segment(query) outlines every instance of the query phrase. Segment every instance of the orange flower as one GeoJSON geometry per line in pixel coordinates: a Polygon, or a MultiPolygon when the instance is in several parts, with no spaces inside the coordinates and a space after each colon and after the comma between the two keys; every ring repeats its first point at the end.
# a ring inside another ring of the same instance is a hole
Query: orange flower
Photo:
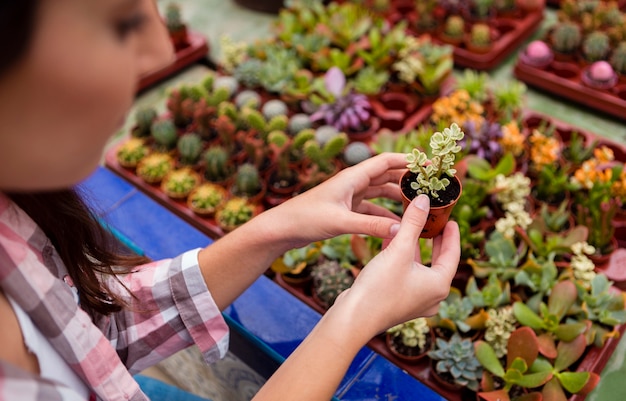
{"type": "Polygon", "coordinates": [[[548,165],[556,162],[559,158],[561,150],[559,141],[555,138],[546,136],[539,131],[535,129],[531,135],[530,140],[531,145],[530,154],[530,158],[537,168],[538,167],[548,165]]]}
{"type": "Polygon", "coordinates": [[[503,135],[500,141],[504,151],[512,153],[515,156],[519,156],[523,152],[524,148],[524,138],[516,121],[511,121],[503,126],[502,129],[503,135]]]}

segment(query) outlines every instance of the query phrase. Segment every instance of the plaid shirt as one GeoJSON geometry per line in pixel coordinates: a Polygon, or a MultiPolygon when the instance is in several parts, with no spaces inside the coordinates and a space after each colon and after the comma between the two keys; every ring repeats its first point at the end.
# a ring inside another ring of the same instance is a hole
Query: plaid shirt
{"type": "MultiPolygon", "coordinates": [[[[71,289],[62,279],[63,264],[49,240],[30,218],[4,195],[0,192],[0,288],[17,302],[60,355],[100,400],[147,400],[132,375],[193,344],[198,346],[207,362],[212,362],[224,356],[228,346],[228,327],[208,291],[197,265],[197,250],[187,252],[175,258],[160,261],[137,267],[132,273],[120,276],[121,280],[141,302],[134,301],[116,280],[108,279],[112,289],[124,295],[131,306],[121,312],[106,316],[97,316],[93,321],[77,304],[71,289]]],[[[0,400],[81,400],[76,392],[62,385],[24,371],[0,359],[0,400]]]]}

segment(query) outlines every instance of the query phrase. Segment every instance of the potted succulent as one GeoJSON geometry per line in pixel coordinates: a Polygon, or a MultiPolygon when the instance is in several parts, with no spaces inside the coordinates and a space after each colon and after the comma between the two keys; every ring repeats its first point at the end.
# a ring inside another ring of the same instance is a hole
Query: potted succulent
{"type": "Polygon", "coordinates": [[[233,182],[230,189],[231,193],[235,196],[248,199],[252,203],[260,203],[266,191],[265,184],[260,175],[257,167],[250,163],[245,163],[240,165],[239,165],[235,174],[233,182]]]}
{"type": "Polygon", "coordinates": [[[463,17],[459,15],[449,15],[446,19],[443,27],[438,37],[444,42],[452,45],[457,46],[463,42],[465,34],[465,21],[463,17]]]}
{"type": "Polygon", "coordinates": [[[213,145],[204,152],[202,156],[205,163],[204,176],[208,181],[218,183],[224,183],[232,176],[234,169],[228,151],[223,146],[217,145],[213,145]]]}
{"type": "Polygon", "coordinates": [[[169,172],[163,179],[161,183],[161,188],[166,195],[173,199],[181,200],[186,199],[191,192],[200,182],[200,175],[193,170],[187,167],[169,172]]]}
{"type": "Polygon", "coordinates": [[[283,281],[293,286],[299,287],[303,287],[312,281],[311,271],[313,267],[319,260],[321,256],[321,242],[314,242],[302,247],[292,249],[286,252],[279,258],[274,261],[271,266],[271,270],[279,275],[283,281]]]}
{"type": "Polygon", "coordinates": [[[145,144],[144,140],[140,138],[130,138],[118,147],[116,154],[117,162],[123,167],[131,169],[136,168],[138,164],[149,152],[149,148],[145,144]]]}
{"type": "Polygon", "coordinates": [[[190,132],[180,136],[177,141],[177,147],[180,164],[184,166],[193,166],[197,164],[202,153],[204,144],[200,136],[196,133],[190,132]]]}
{"type": "Polygon", "coordinates": [[[433,368],[431,372],[442,385],[457,390],[467,388],[474,391],[478,391],[483,369],[474,352],[474,346],[471,340],[467,338],[462,338],[457,332],[447,341],[441,338],[436,338],[435,349],[428,352],[428,355],[433,362],[433,368]]]}
{"type": "Polygon", "coordinates": [[[169,154],[163,153],[152,153],[141,159],[137,166],[136,173],[138,176],[146,182],[152,184],[159,184],[165,176],[174,168],[174,159],[169,154]]]}
{"type": "Polygon", "coordinates": [[[225,188],[219,185],[212,183],[203,183],[196,187],[189,195],[187,199],[187,205],[193,212],[201,216],[208,217],[214,215],[217,209],[227,200],[228,194],[225,188]]]}
{"type": "Polygon", "coordinates": [[[175,3],[171,3],[167,5],[165,12],[165,20],[168,31],[174,47],[177,51],[189,45],[189,42],[186,24],[183,21],[181,15],[181,10],[179,5],[175,3]]]}
{"type": "Polygon", "coordinates": [[[252,219],[257,212],[255,205],[249,203],[247,199],[238,197],[234,197],[227,200],[216,212],[216,222],[221,229],[225,232],[230,232],[252,219]]]}
{"type": "Polygon", "coordinates": [[[391,328],[386,331],[385,336],[386,345],[392,354],[401,359],[409,363],[414,363],[422,359],[434,346],[434,338],[430,327],[428,323],[428,319],[421,317],[402,323],[391,328]]]}
{"type": "Polygon", "coordinates": [[[492,28],[486,23],[474,23],[470,30],[469,35],[466,40],[466,47],[471,51],[475,53],[488,53],[492,49],[493,45],[493,35],[492,28]]]}
{"type": "Polygon", "coordinates": [[[313,299],[317,301],[323,309],[327,309],[331,307],[340,293],[352,286],[354,278],[348,269],[341,266],[338,260],[328,259],[314,266],[311,272],[313,292],[313,299]]]}
{"type": "Polygon", "coordinates": [[[135,137],[146,137],[150,135],[151,125],[156,120],[157,116],[157,110],[153,107],[150,106],[146,107],[139,107],[136,111],[134,116],[135,118],[135,126],[131,130],[131,135],[135,137]]]}
{"type": "Polygon", "coordinates": [[[544,68],[551,64],[554,59],[554,54],[552,50],[544,41],[540,40],[531,41],[519,55],[521,61],[526,64],[539,68],[544,68]]]}
{"type": "Polygon", "coordinates": [[[430,152],[432,156],[431,160],[428,159],[428,154],[417,149],[407,154],[408,170],[400,179],[400,187],[404,206],[407,207],[411,200],[420,194],[425,194],[429,196],[431,205],[428,221],[422,232],[422,237],[431,238],[439,234],[443,229],[454,206],[461,195],[462,186],[454,168],[456,156],[461,150],[457,142],[463,139],[464,134],[457,124],[453,123],[449,128],[445,128],[442,132],[435,132],[430,139],[430,152]]]}

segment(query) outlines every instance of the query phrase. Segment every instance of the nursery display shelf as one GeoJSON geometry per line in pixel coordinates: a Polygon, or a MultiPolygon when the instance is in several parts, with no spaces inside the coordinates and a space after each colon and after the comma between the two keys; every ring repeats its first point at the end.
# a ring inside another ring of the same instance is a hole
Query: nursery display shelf
{"type": "MultiPolygon", "coordinates": [[[[490,70],[500,65],[504,59],[514,52],[518,47],[538,29],[542,22],[544,17],[544,9],[540,11],[530,12],[521,18],[513,17],[499,17],[489,20],[488,23],[494,30],[495,34],[495,39],[492,47],[486,52],[477,52],[467,48],[464,44],[454,45],[454,62],[456,67],[461,67],[470,68],[478,70],[490,70]]],[[[432,39],[441,44],[446,44],[435,34],[432,39]]],[[[413,35],[420,35],[427,32],[414,31],[413,35]]]]}
{"type": "Polygon", "coordinates": [[[207,55],[209,51],[207,40],[202,34],[192,31],[188,31],[188,37],[189,45],[175,52],[175,59],[172,63],[165,67],[142,77],[138,87],[138,91],[142,91],[168,77],[176,73],[186,67],[198,61],[207,55]]]}
{"type": "Polygon", "coordinates": [[[576,62],[554,61],[545,68],[532,67],[518,59],[514,68],[514,75],[523,82],[535,87],[571,100],[621,119],[626,119],[626,82],[621,77],[616,85],[608,89],[593,88],[583,83],[581,78],[585,68],[576,62]]]}

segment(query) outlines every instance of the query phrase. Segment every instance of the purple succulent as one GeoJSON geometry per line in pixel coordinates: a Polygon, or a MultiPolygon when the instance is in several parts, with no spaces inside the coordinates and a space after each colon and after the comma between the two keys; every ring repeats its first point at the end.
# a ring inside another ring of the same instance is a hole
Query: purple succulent
{"type": "Polygon", "coordinates": [[[465,137],[458,143],[466,153],[473,154],[490,162],[499,159],[502,154],[502,149],[500,141],[503,135],[500,124],[496,122],[490,122],[484,121],[477,129],[475,122],[471,121],[464,126],[465,137]]]}
{"type": "Polygon", "coordinates": [[[325,89],[333,96],[333,101],[328,103],[322,104],[311,116],[311,122],[324,121],[325,124],[333,126],[341,131],[351,130],[352,131],[361,131],[364,127],[364,123],[370,118],[370,102],[366,96],[349,91],[345,94],[346,83],[346,79],[342,71],[338,67],[333,67],[326,72],[324,77],[325,89]]]}

